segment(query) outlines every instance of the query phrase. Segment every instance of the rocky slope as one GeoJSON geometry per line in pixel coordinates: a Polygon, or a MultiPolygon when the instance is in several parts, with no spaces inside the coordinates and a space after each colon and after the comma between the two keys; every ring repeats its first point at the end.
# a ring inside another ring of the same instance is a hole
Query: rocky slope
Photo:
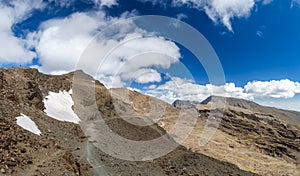
{"type": "MultiPolygon", "coordinates": [[[[117,134],[131,140],[142,141],[158,138],[167,132],[155,123],[148,126],[143,126],[131,124],[127,120],[142,122],[160,121],[156,116],[164,115],[163,111],[168,112],[168,116],[176,114],[178,110],[169,105],[162,111],[160,104],[166,104],[160,100],[137,94],[132,101],[141,103],[146,99],[155,102],[152,106],[136,106],[136,109],[131,109],[133,103],[112,97],[110,92],[98,81],[80,71],[73,72],[65,75],[57,76],[51,76],[40,73],[35,69],[9,68],[0,70],[0,175],[77,175],[256,175],[250,172],[242,171],[236,166],[227,162],[217,160],[187,149],[186,147],[180,146],[170,153],[157,159],[146,161],[128,161],[115,158],[98,149],[96,145],[105,142],[98,139],[102,131],[101,125],[106,124],[117,134]],[[52,118],[44,113],[45,107],[44,101],[50,92],[71,91],[74,103],[73,110],[81,120],[79,124],[61,121],[52,118]],[[30,117],[38,127],[41,132],[40,136],[34,134],[17,125],[16,118],[22,113],[30,117]],[[136,112],[142,112],[146,115],[141,118],[136,112]],[[148,111],[149,107],[156,109],[153,113],[148,111]],[[129,119],[123,119],[124,113],[129,119]],[[74,82],[74,75],[77,79],[74,82]]],[[[121,146],[110,147],[110,152],[116,152],[121,146]]],[[[175,144],[175,140],[170,135],[166,140],[175,144]]]]}
{"type": "MultiPolygon", "coordinates": [[[[197,111],[197,113],[193,114],[196,120],[195,124],[187,124],[185,127],[177,129],[177,134],[183,134],[190,126],[193,130],[182,144],[193,151],[199,153],[224,161],[236,164],[241,169],[257,173],[263,175],[299,175],[300,138],[299,127],[300,112],[282,110],[274,108],[261,106],[253,102],[240,99],[211,96],[202,102],[191,102],[178,100],[173,103],[174,109],[168,104],[144,95],[124,89],[111,89],[113,97],[118,108],[121,113],[141,114],[154,120],[163,128],[168,132],[171,132],[183,111],[197,111]],[[199,145],[199,141],[205,128],[217,130],[207,144],[203,146],[199,145]],[[158,101],[163,111],[155,117],[151,117],[147,112],[151,112],[151,109],[158,101]],[[206,123],[212,119],[220,124],[206,123]],[[223,103],[226,105],[222,108],[214,105],[223,103]]],[[[180,140],[173,136],[176,141],[180,140]]]]}
{"type": "Polygon", "coordinates": [[[222,119],[217,133],[207,146],[203,148],[195,146],[191,143],[187,144],[200,152],[205,152],[210,156],[237,164],[240,168],[265,175],[298,175],[300,156],[300,140],[299,125],[300,113],[298,112],[282,110],[274,108],[261,106],[255,103],[246,100],[213,96],[208,98],[202,102],[195,105],[200,115],[200,120],[202,124],[205,123],[209,115],[222,119]],[[211,105],[219,102],[225,102],[225,107],[223,110],[211,108],[211,105]],[[219,153],[220,150],[226,151],[228,153],[219,153]],[[222,141],[221,137],[226,139],[222,141]],[[223,113],[217,113],[221,111],[223,113]]]}

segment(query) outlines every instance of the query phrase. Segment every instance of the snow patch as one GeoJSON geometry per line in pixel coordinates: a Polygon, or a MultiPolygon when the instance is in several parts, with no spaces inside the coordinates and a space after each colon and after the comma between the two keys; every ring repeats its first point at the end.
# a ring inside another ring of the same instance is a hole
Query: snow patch
{"type": "Polygon", "coordinates": [[[34,121],[33,121],[27,116],[23,114],[19,115],[21,116],[16,117],[17,121],[17,125],[18,125],[24,129],[33,133],[40,136],[41,135],[41,131],[38,128],[34,121]]]}
{"type": "Polygon", "coordinates": [[[53,92],[49,92],[49,95],[44,98],[46,99],[43,100],[45,108],[44,113],[45,111],[46,115],[60,121],[65,121],[74,123],[78,124],[80,120],[79,118],[74,112],[72,108],[72,107],[74,104],[73,100],[71,96],[72,92],[72,88],[69,92],[65,91],[60,91],[57,93],[53,92]]]}

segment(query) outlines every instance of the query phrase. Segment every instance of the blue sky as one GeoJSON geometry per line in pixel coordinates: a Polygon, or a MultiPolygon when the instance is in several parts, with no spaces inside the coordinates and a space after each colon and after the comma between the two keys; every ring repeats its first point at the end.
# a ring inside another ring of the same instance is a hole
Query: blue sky
{"type": "MultiPolygon", "coordinates": [[[[202,100],[210,94],[211,89],[216,90],[216,95],[221,95],[249,99],[265,105],[288,109],[300,110],[300,44],[300,0],[230,0],[226,1],[218,0],[200,0],[168,0],[164,1],[152,0],[54,0],[44,1],[40,0],[18,1],[10,1],[2,0],[0,4],[0,67],[18,66],[37,67],[40,71],[51,74],[59,74],[75,70],[80,58],[95,35],[114,23],[127,20],[133,17],[145,15],[161,15],[179,19],[195,28],[208,40],[218,56],[223,68],[227,85],[210,85],[207,74],[197,59],[188,49],[176,42],[140,29],[134,25],[121,26],[116,33],[124,37],[120,38],[114,37],[105,40],[110,41],[115,45],[119,45],[121,41],[127,40],[134,36],[137,40],[127,46],[123,46],[114,53],[100,71],[94,76],[108,87],[129,87],[171,102],[176,99],[202,100]],[[159,53],[163,53],[168,56],[147,54],[142,57],[133,58],[131,56],[150,51],[159,53]],[[123,66],[124,62],[131,66],[123,66]],[[191,74],[185,73],[187,69],[191,74]],[[177,86],[176,91],[173,86],[177,86]]],[[[99,50],[105,52],[106,45],[98,43],[99,50]]]]}

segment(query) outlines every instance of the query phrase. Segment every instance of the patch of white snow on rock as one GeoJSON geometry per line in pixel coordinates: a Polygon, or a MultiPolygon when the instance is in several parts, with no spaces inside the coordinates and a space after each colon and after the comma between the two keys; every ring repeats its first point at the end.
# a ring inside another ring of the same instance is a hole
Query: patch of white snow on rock
{"type": "Polygon", "coordinates": [[[33,121],[27,116],[23,114],[19,115],[21,116],[16,117],[17,121],[17,125],[18,125],[24,129],[33,133],[37,135],[41,135],[41,131],[38,128],[34,121],[33,121]]]}
{"type": "Polygon", "coordinates": [[[69,92],[65,91],[60,91],[57,93],[53,92],[49,92],[48,96],[46,96],[44,100],[43,100],[45,108],[44,112],[45,112],[47,116],[51,117],[57,120],[62,121],[70,122],[78,124],[80,120],[73,110],[72,107],[74,104],[73,100],[71,96],[72,92],[72,88],[69,92]]]}

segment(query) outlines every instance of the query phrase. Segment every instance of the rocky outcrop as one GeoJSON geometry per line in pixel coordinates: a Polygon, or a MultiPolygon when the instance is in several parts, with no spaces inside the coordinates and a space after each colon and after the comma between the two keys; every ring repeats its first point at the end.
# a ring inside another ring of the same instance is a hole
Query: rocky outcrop
{"type": "Polygon", "coordinates": [[[173,102],[172,105],[177,108],[196,108],[196,105],[200,103],[199,102],[187,101],[179,100],[177,100],[173,102]]]}
{"type": "Polygon", "coordinates": [[[229,109],[225,111],[225,112],[220,125],[220,129],[225,132],[239,139],[239,142],[243,143],[247,145],[255,146],[256,148],[264,153],[273,157],[280,157],[293,162],[297,164],[300,163],[300,134],[296,128],[285,124],[269,115],[264,115],[250,114],[229,109]]]}

